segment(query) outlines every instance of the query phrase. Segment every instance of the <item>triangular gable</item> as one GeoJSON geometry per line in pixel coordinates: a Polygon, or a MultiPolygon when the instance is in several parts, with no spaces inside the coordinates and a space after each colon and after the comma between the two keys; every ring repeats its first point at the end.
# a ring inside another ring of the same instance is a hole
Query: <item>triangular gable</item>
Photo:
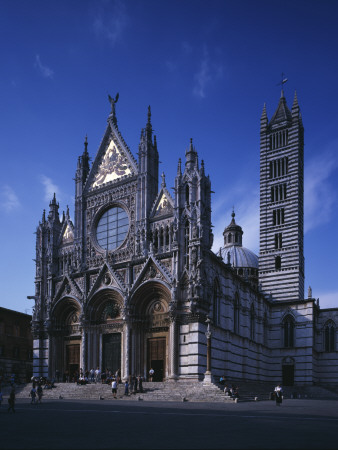
{"type": "Polygon", "coordinates": [[[165,186],[160,191],[155,201],[151,212],[150,217],[154,217],[171,215],[173,214],[174,202],[165,186]]]}
{"type": "Polygon", "coordinates": [[[131,292],[132,293],[143,283],[147,281],[153,281],[160,280],[171,285],[173,280],[171,275],[167,269],[154,257],[150,255],[144,265],[134,282],[131,292]]]}
{"type": "Polygon", "coordinates": [[[81,290],[74,280],[73,280],[67,275],[65,275],[61,283],[58,288],[55,296],[54,297],[54,302],[65,296],[72,296],[80,299],[84,296],[81,290]]]}
{"type": "Polygon", "coordinates": [[[61,245],[65,245],[70,244],[74,242],[74,226],[72,222],[68,216],[66,216],[66,218],[62,226],[59,238],[59,240],[58,244],[61,245]]]}
{"type": "Polygon", "coordinates": [[[111,268],[106,261],[101,269],[95,281],[91,287],[88,295],[88,299],[92,297],[97,291],[103,288],[114,287],[123,292],[126,290],[124,284],[117,273],[111,268]]]}
{"type": "Polygon", "coordinates": [[[86,183],[86,187],[89,189],[101,187],[107,183],[116,181],[124,177],[133,176],[138,172],[137,163],[117,128],[110,120],[109,122],[105,134],[93,163],[93,165],[86,183]]]}

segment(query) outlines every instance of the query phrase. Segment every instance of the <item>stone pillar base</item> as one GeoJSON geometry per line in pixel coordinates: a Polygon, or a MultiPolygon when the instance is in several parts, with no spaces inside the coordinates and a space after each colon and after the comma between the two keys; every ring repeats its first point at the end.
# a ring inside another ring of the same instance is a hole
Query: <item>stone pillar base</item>
{"type": "Polygon", "coordinates": [[[211,373],[212,372],[207,371],[204,375],[204,378],[203,383],[207,383],[209,384],[213,383],[213,377],[211,373]]]}

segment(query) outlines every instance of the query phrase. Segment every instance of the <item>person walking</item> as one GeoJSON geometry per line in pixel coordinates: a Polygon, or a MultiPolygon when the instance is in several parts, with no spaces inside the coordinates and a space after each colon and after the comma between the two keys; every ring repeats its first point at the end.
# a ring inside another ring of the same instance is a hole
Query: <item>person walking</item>
{"type": "Polygon", "coordinates": [[[15,413],[15,408],[14,410],[15,404],[15,393],[14,386],[11,391],[10,396],[8,400],[9,407],[8,408],[8,412],[13,411],[11,412],[15,413]]]}
{"type": "Polygon", "coordinates": [[[31,400],[31,404],[35,404],[36,394],[36,388],[34,387],[33,386],[30,392],[31,400]]]}
{"type": "Polygon", "coordinates": [[[127,380],[126,379],[125,386],[125,394],[123,395],[128,396],[129,394],[129,384],[127,380]]]}
{"type": "Polygon", "coordinates": [[[41,403],[42,398],[43,394],[43,390],[41,384],[38,384],[37,391],[38,400],[37,403],[41,403]]]}
{"type": "Polygon", "coordinates": [[[282,388],[279,383],[275,388],[274,393],[275,391],[276,406],[281,406],[283,398],[283,392],[282,388]]]}
{"type": "Polygon", "coordinates": [[[117,382],[115,378],[114,378],[112,382],[112,390],[113,398],[117,398],[117,382]]]}

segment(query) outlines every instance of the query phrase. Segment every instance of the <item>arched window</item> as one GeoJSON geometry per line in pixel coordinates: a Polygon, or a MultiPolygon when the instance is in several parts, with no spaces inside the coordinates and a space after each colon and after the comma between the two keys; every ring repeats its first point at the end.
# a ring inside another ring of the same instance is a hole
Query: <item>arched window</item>
{"type": "Polygon", "coordinates": [[[213,321],[214,325],[219,325],[220,321],[220,294],[217,280],[216,279],[214,283],[213,294],[213,321]]]}
{"type": "Polygon", "coordinates": [[[252,303],[250,310],[250,339],[253,340],[254,340],[255,336],[255,315],[254,306],[252,303]]]}
{"type": "Polygon", "coordinates": [[[283,326],[282,324],[283,330],[283,346],[288,348],[293,347],[294,347],[294,333],[295,325],[293,317],[289,315],[287,315],[283,321],[283,326]]]}
{"type": "Polygon", "coordinates": [[[189,204],[189,185],[186,185],[185,194],[185,199],[187,204],[189,204]]]}
{"type": "Polygon", "coordinates": [[[335,350],[335,326],[334,322],[331,320],[326,323],[326,324],[324,328],[324,335],[325,351],[327,352],[331,352],[335,350]]]}
{"type": "Polygon", "coordinates": [[[232,241],[232,236],[230,233],[228,236],[228,243],[231,243],[232,241]]]}
{"type": "Polygon", "coordinates": [[[238,293],[235,294],[234,311],[234,333],[239,333],[239,297],[238,293]]]}
{"type": "Polygon", "coordinates": [[[189,221],[186,221],[185,226],[184,245],[184,262],[186,267],[188,268],[189,266],[189,244],[190,230],[189,221]]]}

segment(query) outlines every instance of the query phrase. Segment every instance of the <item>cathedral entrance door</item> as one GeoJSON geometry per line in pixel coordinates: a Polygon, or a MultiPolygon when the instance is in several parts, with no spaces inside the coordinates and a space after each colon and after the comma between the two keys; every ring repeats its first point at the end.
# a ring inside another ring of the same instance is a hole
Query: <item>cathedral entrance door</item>
{"type": "Polygon", "coordinates": [[[102,370],[110,370],[114,375],[117,370],[121,368],[121,333],[113,333],[109,334],[102,334],[102,347],[103,351],[102,358],[102,370]]]}
{"type": "Polygon", "coordinates": [[[282,378],[283,380],[282,384],[285,386],[293,386],[294,384],[294,365],[284,364],[282,367],[282,378]]]}
{"type": "Polygon", "coordinates": [[[66,346],[66,366],[71,381],[73,377],[77,372],[79,375],[80,363],[80,344],[71,344],[66,346]]]}
{"type": "Polygon", "coordinates": [[[160,337],[158,338],[152,338],[148,339],[148,367],[147,374],[149,374],[150,367],[154,370],[154,374],[153,381],[163,381],[165,374],[165,369],[166,347],[166,337],[160,337]]]}

